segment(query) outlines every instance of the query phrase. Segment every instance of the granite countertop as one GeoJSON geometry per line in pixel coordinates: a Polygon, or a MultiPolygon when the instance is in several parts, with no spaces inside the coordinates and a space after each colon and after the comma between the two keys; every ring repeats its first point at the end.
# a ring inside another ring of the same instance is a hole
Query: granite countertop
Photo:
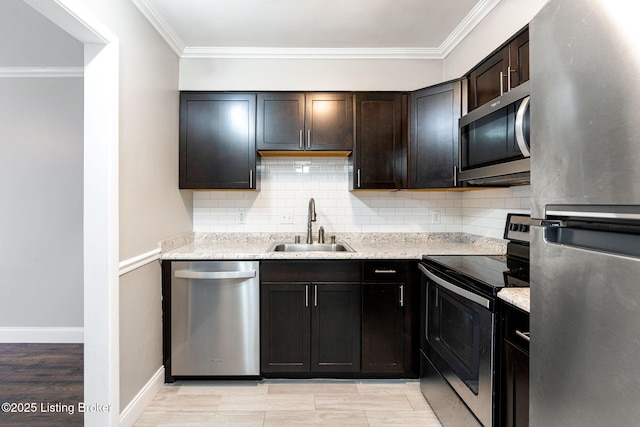
{"type": "MultiPolygon", "coordinates": [[[[422,255],[435,254],[504,254],[506,250],[506,241],[464,233],[341,233],[336,236],[337,242],[344,242],[353,248],[356,252],[267,252],[273,243],[294,242],[294,234],[290,233],[186,233],[161,242],[161,260],[187,260],[262,259],[420,259],[422,255]]],[[[326,239],[328,243],[330,233],[326,239]]]]}
{"type": "Polygon", "coordinates": [[[519,288],[513,287],[515,288],[505,288],[501,289],[498,293],[499,298],[524,311],[530,314],[530,288],[528,287],[519,288]]]}

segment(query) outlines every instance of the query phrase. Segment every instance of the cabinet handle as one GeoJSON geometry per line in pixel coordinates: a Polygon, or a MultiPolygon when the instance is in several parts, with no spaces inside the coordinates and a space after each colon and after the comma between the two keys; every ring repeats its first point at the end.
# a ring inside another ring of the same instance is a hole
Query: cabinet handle
{"type": "Polygon", "coordinates": [[[457,173],[458,171],[458,166],[453,165],[453,187],[457,187],[458,185],[457,173]]]}
{"type": "Polygon", "coordinates": [[[303,148],[303,130],[299,130],[299,147],[301,151],[303,148]]]}
{"type": "Polygon", "coordinates": [[[514,70],[509,66],[508,65],[507,80],[507,91],[510,91],[511,89],[511,74],[514,70]]]}
{"type": "Polygon", "coordinates": [[[360,188],[361,184],[361,173],[359,167],[357,170],[357,188],[360,188]]]}
{"type": "Polygon", "coordinates": [[[517,335],[529,342],[530,340],[530,333],[528,332],[522,332],[519,330],[517,330],[515,331],[516,335],[517,335]]]}
{"type": "Polygon", "coordinates": [[[499,78],[500,80],[500,95],[502,96],[504,93],[504,74],[501,70],[499,78]]]}
{"type": "Polygon", "coordinates": [[[318,305],[318,286],[316,285],[314,285],[314,306],[317,307],[318,305]]]}
{"type": "Polygon", "coordinates": [[[396,270],[392,269],[375,269],[374,272],[376,274],[396,274],[396,270]]]}
{"type": "Polygon", "coordinates": [[[305,307],[309,307],[309,285],[305,285],[305,307]]]}
{"type": "Polygon", "coordinates": [[[250,173],[250,184],[249,188],[253,188],[253,171],[251,168],[250,173]]]}
{"type": "Polygon", "coordinates": [[[404,285],[400,285],[400,306],[403,307],[404,307],[404,285]]]}
{"type": "Polygon", "coordinates": [[[307,149],[310,149],[311,147],[311,132],[310,128],[307,132],[307,149]]]}

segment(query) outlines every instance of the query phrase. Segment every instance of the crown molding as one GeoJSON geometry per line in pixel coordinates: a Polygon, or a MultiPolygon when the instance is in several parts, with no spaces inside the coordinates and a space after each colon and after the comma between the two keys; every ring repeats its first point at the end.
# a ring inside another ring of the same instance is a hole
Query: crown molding
{"type": "Polygon", "coordinates": [[[245,59],[441,59],[439,50],[432,48],[279,48],[257,47],[186,47],[181,57],[188,58],[245,59]]]}
{"type": "Polygon", "coordinates": [[[132,0],[132,1],[164,39],[173,51],[180,57],[183,53],[185,49],[185,46],[181,39],[149,0],[132,0]]]}
{"type": "Polygon", "coordinates": [[[443,59],[450,54],[453,50],[495,7],[501,0],[481,0],[449,35],[439,47],[440,54],[443,59]]]}
{"type": "Polygon", "coordinates": [[[197,59],[434,59],[439,60],[443,59],[487,16],[501,0],[481,0],[476,5],[444,41],[439,47],[433,48],[398,47],[392,48],[285,48],[263,47],[193,47],[185,46],[181,39],[154,6],[150,0],[131,0],[138,8],[180,58],[197,59]]]}
{"type": "Polygon", "coordinates": [[[41,78],[60,77],[84,77],[84,67],[0,67],[0,78],[5,77],[5,78],[12,77],[37,77],[41,78]]]}

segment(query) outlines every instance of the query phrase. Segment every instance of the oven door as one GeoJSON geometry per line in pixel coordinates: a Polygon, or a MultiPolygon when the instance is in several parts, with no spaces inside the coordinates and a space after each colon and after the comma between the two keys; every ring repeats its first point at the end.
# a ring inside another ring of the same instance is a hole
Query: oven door
{"type": "Polygon", "coordinates": [[[452,279],[430,267],[420,263],[420,269],[425,277],[422,328],[421,340],[424,353],[483,425],[491,427],[494,413],[493,396],[493,369],[495,318],[493,311],[494,301],[483,296],[470,291],[459,285],[452,279]]]}

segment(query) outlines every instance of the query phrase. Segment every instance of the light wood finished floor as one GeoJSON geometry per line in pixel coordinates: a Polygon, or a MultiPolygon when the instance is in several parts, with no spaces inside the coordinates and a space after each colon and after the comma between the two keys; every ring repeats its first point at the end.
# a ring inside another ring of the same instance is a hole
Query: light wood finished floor
{"type": "Polygon", "coordinates": [[[138,427],[157,426],[383,426],[395,425],[400,426],[441,427],[441,425],[420,392],[419,381],[371,380],[265,380],[258,382],[254,381],[238,382],[182,382],[164,386],[134,425],[138,427]]]}

